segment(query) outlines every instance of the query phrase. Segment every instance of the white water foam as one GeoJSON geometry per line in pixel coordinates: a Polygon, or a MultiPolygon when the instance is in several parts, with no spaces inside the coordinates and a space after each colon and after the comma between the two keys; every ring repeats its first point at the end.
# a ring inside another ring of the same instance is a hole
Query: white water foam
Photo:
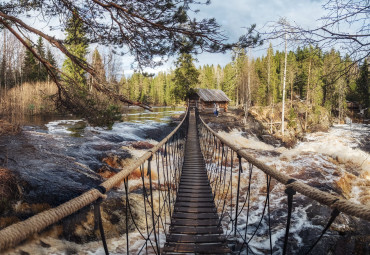
{"type": "Polygon", "coordinates": [[[52,121],[45,125],[48,129],[48,132],[51,134],[69,134],[73,133],[73,132],[67,129],[71,127],[70,126],[82,121],[84,120],[59,120],[57,121],[52,121]]]}

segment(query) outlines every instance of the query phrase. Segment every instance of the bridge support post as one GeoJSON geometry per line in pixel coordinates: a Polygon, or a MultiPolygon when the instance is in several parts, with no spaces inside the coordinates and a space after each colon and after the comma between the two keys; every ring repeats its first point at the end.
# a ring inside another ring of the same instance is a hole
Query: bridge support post
{"type": "Polygon", "coordinates": [[[239,203],[240,187],[240,179],[242,171],[241,156],[239,155],[237,155],[239,163],[238,179],[237,190],[236,205],[236,209],[235,214],[234,237],[236,237],[237,228],[238,216],[239,203]]]}
{"type": "Polygon", "coordinates": [[[156,224],[154,214],[154,206],[152,181],[151,171],[151,167],[152,155],[149,159],[148,157],[148,168],[147,173],[149,177],[150,190],[151,202],[151,212],[152,218],[153,232],[155,240],[157,252],[158,255],[160,254],[160,250],[158,241],[157,237],[156,228],[155,229],[156,224]]]}
{"type": "Polygon", "coordinates": [[[94,207],[94,218],[95,224],[94,229],[97,229],[99,226],[99,229],[101,237],[103,244],[104,250],[106,255],[109,255],[109,253],[106,241],[103,224],[102,223],[101,212],[101,208],[100,206],[102,202],[102,198],[100,198],[95,202],[94,207]]]}
{"type": "MultiPolygon", "coordinates": [[[[285,190],[285,192],[288,196],[288,213],[287,220],[286,231],[285,235],[283,251],[283,255],[285,255],[287,251],[287,247],[288,241],[290,224],[291,220],[291,215],[292,209],[293,197],[296,193],[296,192],[293,188],[289,187],[285,190]]],[[[295,181],[297,181],[293,179],[291,179],[286,183],[289,184],[295,181]]]]}

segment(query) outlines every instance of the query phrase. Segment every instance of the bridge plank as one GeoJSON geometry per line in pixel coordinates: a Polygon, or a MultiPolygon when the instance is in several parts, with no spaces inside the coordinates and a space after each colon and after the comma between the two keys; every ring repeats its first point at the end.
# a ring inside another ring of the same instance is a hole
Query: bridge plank
{"type": "Polygon", "coordinates": [[[184,207],[176,207],[175,205],[174,211],[176,212],[180,212],[197,213],[215,213],[217,212],[216,208],[210,208],[204,207],[206,208],[198,207],[200,208],[184,207]]]}
{"type": "Polygon", "coordinates": [[[172,234],[168,236],[167,237],[167,242],[169,242],[176,243],[174,242],[181,243],[218,243],[226,241],[225,237],[221,235],[186,235],[176,234],[172,234]]]}
{"type": "Polygon", "coordinates": [[[219,222],[219,220],[217,219],[172,219],[171,223],[178,226],[218,226],[219,222]]]}
{"type": "Polygon", "coordinates": [[[178,198],[177,196],[176,202],[214,202],[214,201],[213,197],[208,197],[210,196],[204,197],[196,197],[188,196],[190,197],[179,196],[178,198]]]}
{"type": "Polygon", "coordinates": [[[205,167],[206,165],[200,149],[199,140],[196,128],[194,111],[190,115],[188,133],[185,150],[184,162],[182,168],[179,187],[178,189],[170,226],[163,252],[165,254],[192,253],[209,254],[225,254],[230,253],[229,249],[225,244],[226,240],[223,234],[223,230],[219,225],[219,217],[214,202],[212,190],[205,167]]]}
{"type": "Polygon", "coordinates": [[[182,207],[199,208],[214,208],[215,206],[215,205],[212,200],[212,202],[202,202],[198,201],[194,202],[182,202],[176,201],[175,205],[175,209],[177,207],[182,207]]]}
{"type": "Polygon", "coordinates": [[[187,253],[191,252],[191,253],[212,254],[226,254],[230,252],[229,248],[226,246],[222,244],[197,244],[199,245],[191,244],[176,244],[168,243],[170,244],[166,244],[164,248],[164,252],[172,252],[183,253],[187,253]]]}
{"type": "Polygon", "coordinates": [[[187,234],[191,235],[206,234],[222,234],[223,232],[222,228],[214,226],[171,226],[170,228],[170,232],[174,234],[187,234]]]}

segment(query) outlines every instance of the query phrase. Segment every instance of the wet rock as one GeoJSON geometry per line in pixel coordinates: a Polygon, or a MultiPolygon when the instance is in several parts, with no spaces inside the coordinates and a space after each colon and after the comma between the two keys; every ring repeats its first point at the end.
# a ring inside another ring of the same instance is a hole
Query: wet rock
{"type": "Polygon", "coordinates": [[[270,135],[264,134],[266,135],[262,135],[261,134],[260,139],[267,144],[275,146],[280,146],[281,144],[281,142],[277,139],[271,135],[270,135]]]}
{"type": "Polygon", "coordinates": [[[278,157],[282,154],[280,152],[272,150],[259,150],[258,153],[259,155],[264,156],[274,157],[278,157]]]}
{"type": "Polygon", "coordinates": [[[330,254],[341,255],[354,254],[359,255],[363,255],[370,254],[370,236],[368,235],[348,235],[340,238],[333,248],[330,250],[330,254]]]}
{"type": "MultiPolygon", "coordinates": [[[[126,226],[126,201],[125,196],[111,197],[104,201],[101,205],[101,213],[103,226],[106,238],[111,238],[123,235],[127,229],[130,233],[136,229],[135,224],[142,230],[145,226],[145,217],[143,205],[137,201],[142,201],[141,195],[135,194],[129,194],[129,200],[131,211],[126,226]]],[[[73,241],[78,243],[82,243],[99,240],[100,238],[100,233],[98,228],[94,227],[94,209],[91,207],[66,219],[63,223],[63,236],[68,240],[73,241]]]]}
{"type": "Polygon", "coordinates": [[[126,141],[133,141],[133,139],[127,138],[125,138],[119,135],[113,134],[103,134],[98,137],[100,138],[107,141],[115,143],[120,143],[126,141]]]}
{"type": "Polygon", "coordinates": [[[91,144],[89,147],[94,150],[97,151],[108,151],[116,148],[116,146],[111,144],[91,144]]]}
{"type": "Polygon", "coordinates": [[[15,136],[6,136],[0,137],[0,144],[6,144],[6,152],[0,149],[0,159],[7,160],[8,168],[19,177],[23,192],[23,199],[29,203],[46,203],[55,206],[67,201],[100,184],[102,180],[100,176],[83,164],[77,164],[76,158],[65,155],[66,151],[65,147],[59,146],[59,143],[53,137],[47,136],[31,136],[25,132],[15,136]]]}
{"type": "Polygon", "coordinates": [[[346,198],[349,198],[352,191],[352,186],[353,182],[357,179],[355,175],[349,174],[343,174],[343,175],[340,179],[336,181],[336,183],[340,189],[341,189],[343,193],[346,198]]]}
{"type": "Polygon", "coordinates": [[[132,147],[136,149],[145,150],[146,150],[150,149],[154,147],[154,145],[148,142],[142,141],[137,141],[139,142],[135,142],[131,144],[132,147]]]}
{"type": "Polygon", "coordinates": [[[51,207],[49,204],[45,203],[35,203],[31,204],[24,202],[17,202],[13,207],[13,212],[18,218],[22,219],[26,219],[43,211],[50,209],[51,207]]]}
{"type": "Polygon", "coordinates": [[[145,130],[145,134],[143,138],[146,139],[151,139],[159,142],[160,141],[164,139],[173,129],[177,126],[176,123],[171,123],[168,125],[163,125],[157,126],[154,128],[149,129],[145,130]]]}
{"type": "Polygon", "coordinates": [[[8,216],[6,217],[0,217],[0,229],[2,229],[6,227],[15,223],[19,222],[19,218],[15,216],[8,216]]]}
{"type": "Polygon", "coordinates": [[[294,135],[296,134],[291,134],[291,135],[285,138],[284,137],[284,141],[283,143],[284,147],[288,148],[292,148],[297,144],[298,140],[298,138],[294,135]]]}
{"type": "Polygon", "coordinates": [[[323,225],[323,226],[327,223],[327,219],[330,218],[331,210],[329,207],[323,206],[317,202],[316,201],[312,201],[310,206],[306,209],[306,212],[309,220],[310,219],[311,220],[313,225],[323,225]]]}
{"type": "Polygon", "coordinates": [[[72,132],[72,136],[77,137],[81,137],[87,125],[86,122],[82,121],[77,121],[79,122],[76,122],[72,125],[69,127],[68,126],[68,130],[72,132]]]}
{"type": "Polygon", "coordinates": [[[100,160],[109,166],[115,168],[121,168],[127,165],[127,159],[131,159],[132,157],[131,153],[129,151],[125,150],[121,150],[121,151],[112,153],[114,152],[105,153],[100,156],[100,160]]]}
{"type": "Polygon", "coordinates": [[[14,202],[21,195],[18,187],[18,183],[17,179],[13,173],[9,170],[5,168],[0,168],[0,214],[1,214],[6,210],[10,208],[12,202],[14,202]]]}
{"type": "MultiPolygon", "coordinates": [[[[312,252],[312,254],[369,254],[370,247],[369,245],[370,235],[365,233],[370,233],[370,223],[364,220],[349,216],[341,213],[333,223],[327,233],[317,245],[312,252]]],[[[311,246],[321,233],[322,230],[326,225],[331,215],[332,209],[328,207],[320,205],[317,201],[312,201],[312,204],[306,209],[307,216],[316,228],[308,228],[310,229],[300,231],[299,235],[305,241],[304,246],[300,248],[299,252],[305,253],[311,246]]]]}

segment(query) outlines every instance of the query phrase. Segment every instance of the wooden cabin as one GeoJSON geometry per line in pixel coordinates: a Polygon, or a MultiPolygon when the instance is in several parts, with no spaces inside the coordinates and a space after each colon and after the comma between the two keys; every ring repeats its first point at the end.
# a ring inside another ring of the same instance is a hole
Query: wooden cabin
{"type": "Polygon", "coordinates": [[[201,111],[208,110],[212,110],[213,112],[215,102],[219,105],[220,110],[224,109],[225,112],[227,112],[229,102],[231,101],[223,91],[218,89],[203,89],[200,88],[196,89],[196,94],[195,94],[190,98],[190,102],[193,102],[201,111]]]}

